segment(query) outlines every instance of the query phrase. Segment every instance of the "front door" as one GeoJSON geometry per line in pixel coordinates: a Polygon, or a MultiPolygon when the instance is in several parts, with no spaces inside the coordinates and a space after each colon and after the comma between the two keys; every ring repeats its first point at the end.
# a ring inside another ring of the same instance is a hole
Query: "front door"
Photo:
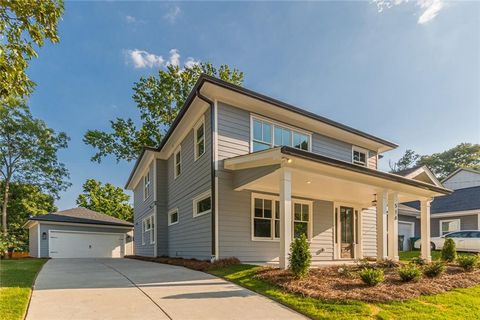
{"type": "Polygon", "coordinates": [[[340,257],[343,259],[349,259],[354,258],[354,209],[350,207],[340,207],[340,245],[341,243],[340,252],[340,257]]]}

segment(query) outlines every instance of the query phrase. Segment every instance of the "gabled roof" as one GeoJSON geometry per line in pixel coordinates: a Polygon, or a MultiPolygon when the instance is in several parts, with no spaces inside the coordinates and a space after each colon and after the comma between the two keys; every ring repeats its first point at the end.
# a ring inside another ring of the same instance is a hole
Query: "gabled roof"
{"type": "Polygon", "coordinates": [[[76,223],[83,224],[92,224],[110,226],[116,226],[133,227],[133,223],[126,221],[101,213],[94,211],[82,207],[79,207],[42,215],[29,217],[29,221],[52,222],[76,223]]]}
{"type": "Polygon", "coordinates": [[[423,165],[424,166],[420,165],[418,166],[414,166],[414,167],[403,170],[398,171],[393,173],[397,175],[404,176],[404,177],[433,184],[439,187],[443,187],[442,183],[439,181],[433,173],[427,166],[423,165]]]}
{"type": "Polygon", "coordinates": [[[450,173],[447,177],[442,180],[442,183],[446,182],[448,180],[457,174],[462,171],[466,171],[478,174],[480,175],[480,171],[470,168],[459,168],[454,171],[455,172],[450,173]]]}
{"type": "MultiPolygon", "coordinates": [[[[476,186],[478,187],[473,187],[455,190],[449,195],[434,198],[431,204],[430,210],[431,214],[440,213],[463,211],[473,210],[480,209],[480,186],[476,186]]],[[[412,207],[416,209],[420,209],[420,206],[419,202],[406,202],[405,205],[412,207]]]]}

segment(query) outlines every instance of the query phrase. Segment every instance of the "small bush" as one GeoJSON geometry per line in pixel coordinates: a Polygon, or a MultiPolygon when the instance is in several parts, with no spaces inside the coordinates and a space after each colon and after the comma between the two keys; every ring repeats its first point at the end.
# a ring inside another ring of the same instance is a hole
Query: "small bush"
{"type": "Polygon", "coordinates": [[[291,245],[290,251],[289,262],[289,268],[294,275],[298,278],[302,278],[307,275],[309,268],[311,264],[311,255],[307,238],[303,233],[300,237],[294,239],[291,245]]]}
{"type": "Polygon", "coordinates": [[[479,256],[477,255],[469,255],[465,256],[461,256],[457,258],[457,261],[459,265],[460,266],[466,271],[472,271],[478,266],[479,262],[479,256]]]}
{"type": "Polygon", "coordinates": [[[411,259],[411,263],[415,264],[419,266],[423,266],[427,264],[427,261],[421,257],[415,257],[411,259]]]}
{"type": "Polygon", "coordinates": [[[380,283],[384,281],[384,273],[383,269],[364,268],[363,270],[359,272],[359,275],[363,282],[370,286],[375,286],[380,283]]]}
{"type": "Polygon", "coordinates": [[[423,271],[424,275],[430,278],[438,277],[440,275],[445,271],[446,267],[445,268],[445,263],[442,261],[436,261],[434,262],[433,262],[424,266],[423,271]]]}
{"type": "Polygon", "coordinates": [[[417,265],[413,264],[408,264],[398,269],[398,273],[400,277],[400,279],[404,282],[408,282],[415,281],[419,280],[422,274],[421,270],[417,265]]]}
{"type": "Polygon", "coordinates": [[[370,262],[368,259],[364,258],[359,260],[356,263],[359,269],[363,269],[368,268],[366,269],[375,268],[376,266],[375,264],[370,262]]]}
{"type": "Polygon", "coordinates": [[[453,262],[457,257],[456,246],[454,240],[450,238],[446,238],[441,252],[441,259],[444,261],[449,262],[453,262]]]}
{"type": "Polygon", "coordinates": [[[343,265],[337,269],[338,274],[343,277],[348,278],[353,278],[354,276],[353,272],[352,272],[350,267],[344,264],[345,265],[343,265]]]}
{"type": "Polygon", "coordinates": [[[378,267],[383,268],[395,268],[399,266],[398,262],[395,261],[390,259],[383,259],[377,263],[378,267]]]}

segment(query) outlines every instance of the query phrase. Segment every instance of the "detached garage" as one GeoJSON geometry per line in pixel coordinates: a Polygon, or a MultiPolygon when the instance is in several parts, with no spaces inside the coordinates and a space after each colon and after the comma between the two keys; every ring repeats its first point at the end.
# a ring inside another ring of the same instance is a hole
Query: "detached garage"
{"type": "Polygon", "coordinates": [[[29,229],[29,246],[30,256],[35,257],[64,258],[121,258],[127,255],[133,254],[133,224],[127,221],[122,220],[94,211],[80,207],[39,216],[31,217],[25,226],[29,229]]]}

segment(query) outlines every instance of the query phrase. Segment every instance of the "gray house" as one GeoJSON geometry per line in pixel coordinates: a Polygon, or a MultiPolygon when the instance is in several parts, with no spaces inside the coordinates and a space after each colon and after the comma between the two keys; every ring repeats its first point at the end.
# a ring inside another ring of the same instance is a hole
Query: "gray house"
{"type": "MultiPolygon", "coordinates": [[[[370,257],[398,259],[398,206],[400,202],[421,201],[422,241],[428,245],[430,233],[430,202],[434,197],[451,193],[441,186],[377,170],[379,154],[398,147],[393,143],[255,92],[206,75],[202,75],[158,148],[145,148],[139,157],[126,184],[126,188],[134,191],[135,251],[137,255],[216,259],[234,256],[245,262],[275,262],[285,269],[290,245],[293,238],[303,233],[308,237],[314,263],[349,260],[370,257]]],[[[428,259],[430,247],[425,245],[421,254],[428,259]]]]}

